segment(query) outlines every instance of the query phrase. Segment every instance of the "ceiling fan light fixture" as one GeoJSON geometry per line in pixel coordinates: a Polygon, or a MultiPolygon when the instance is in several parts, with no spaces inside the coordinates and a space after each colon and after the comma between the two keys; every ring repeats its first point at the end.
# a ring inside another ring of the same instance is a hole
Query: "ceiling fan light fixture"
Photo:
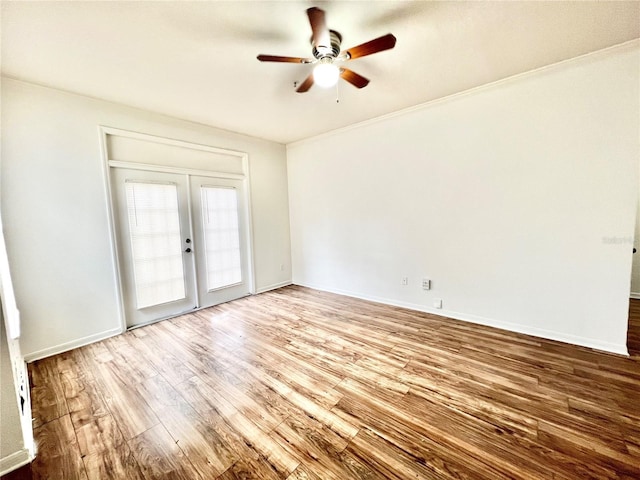
{"type": "Polygon", "coordinates": [[[337,83],[339,78],[340,72],[338,67],[332,63],[320,63],[313,69],[313,75],[314,83],[323,88],[328,88],[333,86],[337,83]]]}
{"type": "Polygon", "coordinates": [[[338,67],[337,64],[394,48],[396,41],[395,36],[390,33],[351,48],[346,50],[341,47],[342,37],[339,32],[327,28],[324,11],[316,7],[307,8],[307,14],[312,32],[311,42],[313,58],[291,57],[259,54],[256,58],[262,62],[273,62],[307,64],[314,64],[315,68],[296,89],[296,93],[306,93],[314,84],[320,87],[329,88],[336,85],[341,78],[358,89],[365,87],[370,83],[368,79],[347,68],[338,67]]]}

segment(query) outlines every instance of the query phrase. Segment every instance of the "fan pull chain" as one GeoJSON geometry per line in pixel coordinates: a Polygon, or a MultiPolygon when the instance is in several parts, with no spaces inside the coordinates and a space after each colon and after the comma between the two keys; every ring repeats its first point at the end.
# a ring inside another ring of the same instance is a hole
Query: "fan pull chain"
{"type": "Polygon", "coordinates": [[[338,103],[340,102],[339,97],[339,82],[340,84],[339,80],[336,84],[336,103],[338,103]]]}

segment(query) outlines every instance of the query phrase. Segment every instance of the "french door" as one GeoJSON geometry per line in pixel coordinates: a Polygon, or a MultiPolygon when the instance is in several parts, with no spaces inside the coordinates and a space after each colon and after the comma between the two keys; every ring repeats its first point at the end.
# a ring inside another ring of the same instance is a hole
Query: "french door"
{"type": "Polygon", "coordinates": [[[245,296],[249,293],[246,218],[242,180],[119,168],[111,168],[111,181],[116,221],[119,263],[123,300],[127,327],[137,326],[245,296]]]}

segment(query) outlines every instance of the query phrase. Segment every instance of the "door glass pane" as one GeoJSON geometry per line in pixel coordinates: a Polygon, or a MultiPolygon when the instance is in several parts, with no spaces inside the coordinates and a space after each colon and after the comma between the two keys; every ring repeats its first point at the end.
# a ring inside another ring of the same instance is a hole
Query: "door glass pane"
{"type": "Polygon", "coordinates": [[[237,191],[233,188],[202,186],[201,192],[203,224],[207,278],[207,286],[209,291],[238,283],[242,280],[237,191]]]}
{"type": "Polygon", "coordinates": [[[169,302],[185,298],[184,270],[178,205],[177,186],[173,184],[126,182],[126,195],[137,304],[138,309],[169,302]]]}

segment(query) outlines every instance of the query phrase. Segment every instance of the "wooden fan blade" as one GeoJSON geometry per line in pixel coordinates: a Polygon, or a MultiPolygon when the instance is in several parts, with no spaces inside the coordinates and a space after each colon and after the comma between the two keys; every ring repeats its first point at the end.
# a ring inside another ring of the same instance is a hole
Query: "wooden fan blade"
{"type": "Polygon", "coordinates": [[[297,57],[273,56],[275,55],[258,55],[257,58],[259,61],[268,62],[275,62],[298,63],[308,63],[311,61],[308,59],[297,57]]]}
{"type": "Polygon", "coordinates": [[[306,10],[312,30],[312,42],[315,47],[324,47],[331,48],[329,29],[326,27],[325,16],[325,12],[317,7],[313,7],[306,10]]]}
{"type": "Polygon", "coordinates": [[[358,88],[363,88],[369,84],[369,79],[366,78],[356,73],[351,70],[345,68],[341,68],[340,76],[345,80],[353,85],[358,88]]]}
{"type": "Polygon", "coordinates": [[[307,92],[311,87],[314,83],[313,74],[310,74],[298,88],[295,92],[302,93],[307,92]]]}
{"type": "Polygon", "coordinates": [[[353,59],[373,54],[382,51],[394,48],[396,41],[396,37],[390,33],[370,41],[349,49],[341,53],[341,55],[348,53],[349,59],[353,59]]]}

